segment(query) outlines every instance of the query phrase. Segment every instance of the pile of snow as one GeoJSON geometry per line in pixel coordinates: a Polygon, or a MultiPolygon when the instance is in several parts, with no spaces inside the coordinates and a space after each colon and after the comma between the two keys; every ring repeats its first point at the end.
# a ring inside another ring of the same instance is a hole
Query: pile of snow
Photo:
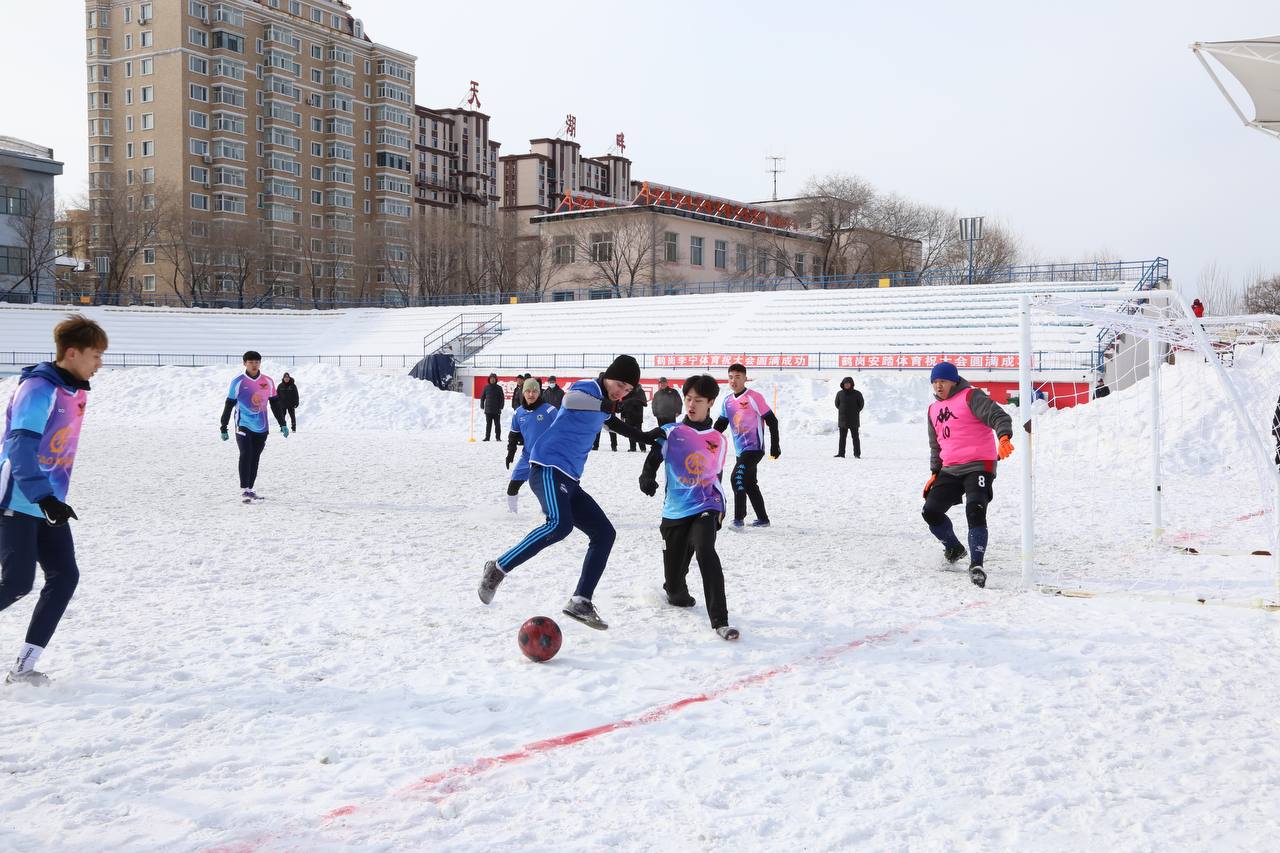
{"type": "MultiPolygon", "coordinates": [[[[352,431],[385,430],[418,432],[439,431],[464,433],[468,425],[470,401],[460,394],[441,391],[430,383],[405,376],[385,375],[321,364],[289,368],[266,361],[261,370],[278,383],[287,371],[299,386],[300,406],[297,413],[300,428],[309,431],[352,431]]],[[[239,373],[234,367],[214,366],[199,368],[165,367],[102,370],[92,381],[88,418],[120,423],[159,422],[185,425],[216,426],[231,380],[239,373]]],[[[16,385],[17,377],[0,380],[0,399],[7,401],[16,385]]]]}

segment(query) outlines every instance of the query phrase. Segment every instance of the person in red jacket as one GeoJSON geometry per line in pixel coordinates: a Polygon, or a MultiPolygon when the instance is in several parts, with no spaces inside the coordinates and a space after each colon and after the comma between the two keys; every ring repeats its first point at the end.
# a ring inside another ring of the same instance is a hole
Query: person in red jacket
{"type": "Polygon", "coordinates": [[[1191,305],[1192,313],[1198,318],[1202,318],[1206,309],[1200,299],[1196,298],[1191,305]]]}

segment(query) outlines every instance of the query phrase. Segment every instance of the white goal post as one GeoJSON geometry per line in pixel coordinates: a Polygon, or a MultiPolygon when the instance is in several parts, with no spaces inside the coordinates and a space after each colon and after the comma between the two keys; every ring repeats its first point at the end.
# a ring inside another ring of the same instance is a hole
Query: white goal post
{"type": "Polygon", "coordinates": [[[1271,411],[1280,392],[1280,316],[1197,318],[1180,295],[1167,289],[1081,295],[1029,294],[1020,297],[1019,400],[1015,443],[1021,438],[1021,577],[1024,588],[1087,596],[1109,592],[1222,600],[1245,598],[1255,605],[1280,603],[1280,472],[1270,434],[1271,411]],[[1065,532],[1045,530],[1046,519],[1075,516],[1077,537],[1096,535],[1112,550],[1107,556],[1064,547],[1065,532]],[[1150,535],[1133,535],[1140,526],[1150,526],[1150,535]],[[1178,498],[1171,514],[1170,487],[1178,498]],[[1221,524],[1211,518],[1220,511],[1225,519],[1221,524]],[[1075,335],[1074,347],[1061,345],[1075,335]]]}

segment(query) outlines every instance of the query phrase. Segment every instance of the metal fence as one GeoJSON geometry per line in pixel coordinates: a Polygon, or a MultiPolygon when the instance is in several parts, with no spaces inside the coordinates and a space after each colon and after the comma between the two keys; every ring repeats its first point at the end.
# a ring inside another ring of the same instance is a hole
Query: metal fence
{"type": "MultiPolygon", "coordinates": [[[[617,287],[602,282],[569,290],[539,291],[500,291],[464,294],[418,295],[386,290],[379,299],[311,298],[277,295],[241,299],[233,294],[207,294],[196,301],[171,295],[109,294],[60,289],[55,293],[42,292],[35,299],[28,293],[0,293],[0,302],[78,305],[180,307],[228,309],[337,310],[355,308],[454,307],[675,295],[951,285],[970,285],[969,268],[945,268],[923,272],[891,272],[836,276],[744,276],[740,278],[694,282],[664,282],[617,287]]],[[[1110,281],[1158,282],[1168,278],[1168,260],[1160,256],[1150,260],[1026,265],[977,269],[973,274],[972,284],[1097,282],[1110,281]]]]}

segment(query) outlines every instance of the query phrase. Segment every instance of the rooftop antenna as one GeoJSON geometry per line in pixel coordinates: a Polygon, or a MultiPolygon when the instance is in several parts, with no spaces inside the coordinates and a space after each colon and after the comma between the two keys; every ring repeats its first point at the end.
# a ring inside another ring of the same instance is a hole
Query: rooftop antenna
{"type": "Polygon", "coordinates": [[[786,159],[784,155],[768,155],[765,159],[771,162],[771,167],[765,170],[773,175],[773,186],[772,201],[778,201],[778,175],[786,171],[783,165],[786,159]]]}

